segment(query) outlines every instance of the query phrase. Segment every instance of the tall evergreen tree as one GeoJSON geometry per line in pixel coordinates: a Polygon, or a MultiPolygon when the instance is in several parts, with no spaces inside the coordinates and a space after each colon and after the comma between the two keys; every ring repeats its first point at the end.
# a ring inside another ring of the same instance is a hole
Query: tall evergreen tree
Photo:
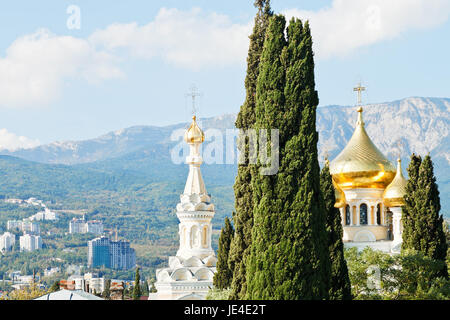
{"type": "Polygon", "coordinates": [[[140,278],[139,267],[137,267],[136,270],[134,287],[133,288],[132,296],[133,300],[139,300],[142,294],[141,292],[140,283],[140,278]]]}
{"type": "Polygon", "coordinates": [[[346,261],[344,257],[344,248],[342,239],[343,235],[343,231],[341,217],[339,210],[334,206],[336,201],[335,192],[329,168],[329,164],[327,160],[321,172],[320,179],[322,192],[325,204],[325,208],[327,215],[326,227],[328,236],[328,242],[331,266],[331,281],[329,293],[330,299],[337,300],[348,300],[352,298],[351,291],[351,285],[346,261]]]}
{"type": "Polygon", "coordinates": [[[229,219],[226,216],[224,226],[222,229],[219,239],[217,269],[213,279],[213,284],[215,288],[221,289],[225,289],[231,287],[233,273],[229,266],[228,260],[231,242],[233,238],[234,231],[229,219]]]}
{"type": "Polygon", "coordinates": [[[416,202],[415,198],[418,187],[419,175],[420,164],[422,163],[422,159],[420,156],[413,153],[407,169],[408,173],[408,181],[406,185],[406,192],[404,198],[405,204],[402,208],[402,217],[403,231],[402,236],[403,240],[402,245],[402,250],[413,249],[420,240],[418,237],[419,235],[416,231],[416,217],[417,215],[416,202]]]}
{"type": "Polygon", "coordinates": [[[103,291],[102,295],[104,299],[109,300],[110,298],[111,293],[110,290],[111,283],[111,279],[107,279],[105,285],[104,291],[103,291]]]}
{"type": "Polygon", "coordinates": [[[327,299],[330,282],[330,258],[328,252],[325,209],[322,195],[320,191],[320,172],[317,148],[318,135],[315,124],[318,99],[314,78],[314,64],[312,48],[312,40],[308,22],[304,27],[299,19],[292,19],[287,30],[287,42],[284,33],[286,21],[283,15],[276,15],[271,18],[267,32],[260,64],[260,72],[257,83],[256,122],[255,129],[279,129],[279,148],[280,166],[277,175],[262,175],[258,172],[252,182],[255,203],[251,250],[247,266],[247,299],[327,299]]]}
{"type": "MultiPolygon", "coordinates": [[[[445,261],[447,252],[447,246],[445,234],[443,228],[443,216],[439,214],[441,208],[438,188],[433,170],[433,164],[430,156],[428,154],[421,162],[417,173],[417,162],[410,165],[413,175],[407,185],[405,199],[405,213],[409,217],[403,221],[404,226],[403,241],[402,249],[412,249],[420,252],[432,259],[445,261]]],[[[445,267],[438,275],[448,277],[447,268],[445,267]]]]}
{"type": "Polygon", "coordinates": [[[404,198],[405,204],[402,208],[402,222],[403,226],[402,239],[402,250],[413,249],[420,239],[418,238],[419,234],[416,232],[416,228],[415,224],[417,220],[416,218],[417,214],[416,204],[415,199],[418,186],[419,171],[422,160],[420,156],[413,153],[411,157],[409,165],[407,169],[408,173],[408,181],[406,187],[406,192],[404,198]]]}
{"type": "MultiPolygon", "coordinates": [[[[255,167],[249,164],[249,141],[246,139],[242,141],[240,149],[246,160],[238,165],[238,171],[234,186],[235,198],[235,212],[233,215],[233,220],[235,228],[235,233],[231,245],[229,257],[229,265],[233,272],[232,291],[230,295],[230,299],[241,299],[245,296],[246,290],[246,285],[245,278],[246,272],[245,261],[248,254],[251,241],[251,231],[253,224],[253,194],[251,186],[252,175],[254,175],[255,167]]],[[[256,0],[255,5],[258,9],[252,34],[250,36],[250,43],[247,61],[247,73],[245,81],[246,95],[245,102],[241,107],[235,124],[238,129],[246,130],[253,128],[255,121],[255,106],[256,84],[259,73],[259,65],[267,27],[269,18],[273,14],[270,8],[270,0],[256,0]]]]}

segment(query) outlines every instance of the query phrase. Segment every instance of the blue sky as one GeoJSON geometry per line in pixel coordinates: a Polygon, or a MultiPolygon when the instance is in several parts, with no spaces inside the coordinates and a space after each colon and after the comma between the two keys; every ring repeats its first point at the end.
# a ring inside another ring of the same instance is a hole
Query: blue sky
{"type": "MultiPolygon", "coordinates": [[[[0,147],[12,149],[56,141],[89,139],[111,131],[135,125],[164,125],[188,121],[190,116],[190,105],[184,94],[194,82],[203,94],[199,101],[199,116],[204,117],[237,112],[243,101],[246,53],[255,10],[251,1],[236,0],[228,1],[195,0],[137,1],[27,1],[17,0],[0,6],[0,147]],[[80,29],[68,29],[67,22],[72,15],[66,11],[71,4],[80,8],[80,29]]],[[[274,12],[310,19],[316,56],[316,82],[321,105],[339,104],[346,105],[354,104],[355,98],[352,88],[360,78],[368,88],[363,100],[369,103],[390,101],[412,96],[449,97],[450,51],[450,1],[446,0],[326,0],[315,1],[272,0],[274,12]]]]}

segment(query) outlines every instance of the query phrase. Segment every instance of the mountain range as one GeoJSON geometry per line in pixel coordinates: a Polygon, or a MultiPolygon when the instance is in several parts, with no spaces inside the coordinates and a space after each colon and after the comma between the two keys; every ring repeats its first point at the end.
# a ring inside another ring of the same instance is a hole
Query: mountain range
{"type": "MultiPolygon", "coordinates": [[[[49,165],[63,165],[82,170],[90,170],[108,175],[130,175],[156,183],[176,181],[177,186],[182,186],[187,174],[187,165],[173,163],[171,159],[171,150],[182,140],[172,141],[171,136],[176,130],[187,128],[188,122],[164,127],[150,126],[135,126],[111,132],[91,140],[56,142],[29,149],[23,149],[12,152],[5,150],[0,151],[1,155],[13,157],[9,161],[16,158],[49,165]]],[[[379,149],[392,161],[401,156],[405,176],[410,156],[413,152],[422,155],[431,154],[439,187],[443,214],[450,218],[450,134],[450,98],[440,98],[411,97],[391,102],[365,105],[363,115],[367,132],[379,149]]],[[[317,129],[319,133],[319,160],[322,164],[326,155],[331,161],[343,149],[353,133],[357,116],[356,107],[332,105],[317,108],[317,129]]],[[[233,210],[232,187],[237,170],[235,164],[225,165],[211,164],[202,166],[205,182],[213,187],[214,191],[227,193],[226,211],[233,210]]],[[[208,129],[217,129],[222,132],[234,128],[235,114],[227,114],[218,117],[206,118],[199,121],[206,134],[205,148],[208,143],[208,129]]],[[[210,190],[214,198],[220,198],[221,194],[215,194],[210,190]]]]}

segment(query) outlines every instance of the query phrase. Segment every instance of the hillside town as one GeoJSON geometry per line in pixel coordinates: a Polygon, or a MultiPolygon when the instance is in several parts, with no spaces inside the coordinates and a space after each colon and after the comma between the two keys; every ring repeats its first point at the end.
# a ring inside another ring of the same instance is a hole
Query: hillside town
{"type": "MultiPolygon", "coordinates": [[[[107,284],[111,293],[111,299],[122,299],[127,288],[133,287],[134,282],[128,279],[108,279],[99,276],[99,272],[88,272],[97,268],[106,268],[114,270],[127,270],[134,269],[136,265],[136,258],[134,249],[130,247],[130,243],[124,240],[117,240],[117,227],[114,231],[116,235],[115,241],[108,238],[101,220],[87,220],[84,213],[81,218],[76,216],[70,220],[67,228],[63,233],[67,235],[80,234],[91,236],[93,240],[89,240],[84,244],[88,250],[85,258],[86,264],[82,265],[65,264],[63,260],[59,258],[51,259],[50,264],[38,273],[34,269],[31,274],[25,274],[20,270],[10,271],[1,279],[0,284],[4,289],[8,287],[14,290],[21,290],[32,286],[42,290],[48,290],[50,286],[41,282],[42,279],[51,278],[59,279],[63,275],[68,275],[68,277],[59,281],[60,289],[80,291],[84,292],[84,298],[103,293],[107,284]],[[60,266],[51,266],[57,262],[60,266]]],[[[33,197],[28,199],[4,198],[5,203],[15,205],[19,207],[35,207],[38,212],[21,220],[7,220],[5,225],[7,231],[0,235],[0,253],[3,255],[17,251],[21,253],[39,251],[46,247],[46,236],[55,235],[51,233],[41,234],[40,223],[54,223],[64,216],[64,213],[59,213],[48,208],[43,201],[33,197]]],[[[70,254],[73,250],[68,247],[62,250],[70,254]]],[[[0,289],[0,299],[4,292],[0,289]]]]}

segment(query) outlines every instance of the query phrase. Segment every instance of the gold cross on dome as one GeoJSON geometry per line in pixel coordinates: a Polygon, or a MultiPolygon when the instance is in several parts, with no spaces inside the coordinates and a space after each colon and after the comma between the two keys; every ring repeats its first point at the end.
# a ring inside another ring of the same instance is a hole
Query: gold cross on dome
{"type": "Polygon", "coordinates": [[[353,87],[353,91],[356,91],[357,93],[357,105],[361,105],[361,94],[363,90],[364,92],[366,88],[361,86],[361,83],[358,83],[358,86],[354,88],[353,87]]]}

